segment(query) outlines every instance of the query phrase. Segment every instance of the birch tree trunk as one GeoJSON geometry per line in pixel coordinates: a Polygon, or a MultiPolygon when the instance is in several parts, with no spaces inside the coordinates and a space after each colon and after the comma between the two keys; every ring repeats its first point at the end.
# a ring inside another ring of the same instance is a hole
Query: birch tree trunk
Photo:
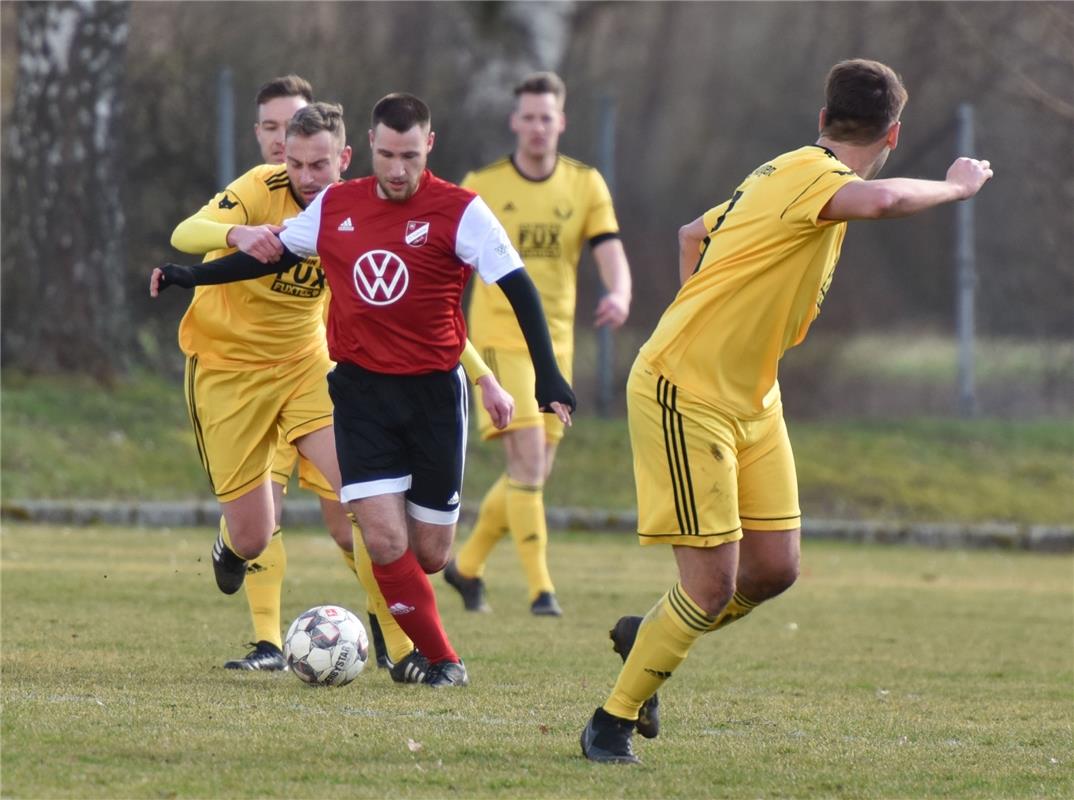
{"type": "Polygon", "coordinates": [[[123,371],[131,348],[123,264],[124,215],[122,210],[123,154],[120,132],[124,62],[128,29],[129,2],[76,2],[20,3],[18,23],[19,58],[14,101],[7,137],[3,214],[4,246],[2,363],[35,372],[77,372],[108,382],[123,371]]]}

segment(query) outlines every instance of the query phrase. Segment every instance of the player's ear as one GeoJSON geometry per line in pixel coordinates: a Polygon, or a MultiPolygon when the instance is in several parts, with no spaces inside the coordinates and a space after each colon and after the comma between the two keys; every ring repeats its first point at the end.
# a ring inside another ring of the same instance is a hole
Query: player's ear
{"type": "Polygon", "coordinates": [[[567,120],[565,113],[561,110],[558,115],[559,117],[558,132],[561,133],[565,131],[567,120]]]}
{"type": "Polygon", "coordinates": [[[826,107],[822,107],[819,112],[818,119],[818,132],[822,134],[826,126],[827,121],[826,119],[827,115],[827,111],[826,107]]]}
{"type": "Polygon", "coordinates": [[[435,131],[430,130],[428,134],[427,141],[427,152],[431,151],[433,148],[435,140],[435,131]]]}
{"type": "Polygon", "coordinates": [[[374,132],[371,128],[368,132],[368,139],[370,148],[372,151],[374,144],[374,132]]]}
{"type": "Polygon", "coordinates": [[[340,174],[345,173],[349,166],[353,154],[350,146],[345,146],[341,152],[340,157],[340,174]]]}
{"type": "Polygon", "coordinates": [[[898,145],[899,134],[901,130],[901,121],[896,120],[890,127],[887,133],[886,140],[887,146],[893,151],[898,145]]]}

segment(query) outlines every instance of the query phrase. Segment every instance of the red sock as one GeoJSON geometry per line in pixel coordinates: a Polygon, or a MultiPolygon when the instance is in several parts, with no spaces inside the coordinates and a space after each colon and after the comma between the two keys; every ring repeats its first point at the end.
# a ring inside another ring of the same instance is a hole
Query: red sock
{"type": "Polygon", "coordinates": [[[408,549],[397,561],[384,565],[372,564],[372,571],[391,613],[399,625],[431,663],[460,660],[448,640],[440,620],[434,592],[428,578],[412,551],[408,549]]]}

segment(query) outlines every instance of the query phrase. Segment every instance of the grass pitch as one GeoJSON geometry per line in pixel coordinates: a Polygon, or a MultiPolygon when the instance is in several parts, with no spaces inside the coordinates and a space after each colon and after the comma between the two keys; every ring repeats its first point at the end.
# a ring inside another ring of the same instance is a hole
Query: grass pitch
{"type": "MultiPolygon", "coordinates": [[[[372,667],[347,688],[309,688],[290,675],[223,671],[221,662],[242,652],[249,624],[241,595],[227,599],[215,590],[208,558],[211,530],[150,531],[6,525],[2,534],[2,787],[4,798],[343,797],[643,797],[1064,798],[1074,795],[1072,560],[1068,557],[806,543],[800,584],[744,621],[703,640],[662,692],[664,729],[656,741],[638,741],[641,767],[599,766],[580,758],[577,737],[587,717],[606,695],[619,665],[606,631],[621,613],[643,613],[675,578],[669,552],[637,547],[632,536],[554,534],[550,561],[566,617],[535,619],[527,612],[521,572],[507,542],[493,554],[488,574],[493,615],[469,615],[439,576],[434,577],[447,629],[471,669],[472,688],[440,691],[398,686],[372,667]]],[[[324,534],[288,532],[289,572],[285,587],[285,622],[309,606],[332,601],[363,612],[360,590],[324,534]]]]}
{"type": "MultiPolygon", "coordinates": [[[[788,412],[803,511],[807,517],[892,520],[904,522],[1005,522],[1070,525],[1074,518],[1074,422],[1069,418],[1023,422],[990,420],[803,421],[788,412]]],[[[130,500],[169,500],[211,497],[185,413],[180,382],[142,374],[109,392],[84,380],[20,376],[4,372],[0,422],[0,492],[6,499],[75,498],[130,500]]],[[[633,510],[636,501],[626,420],[581,416],[559,449],[545,498],[549,505],[633,510]]],[[[498,443],[481,443],[474,434],[468,450],[464,502],[475,505],[503,469],[503,452],[498,443]]],[[[291,496],[312,497],[295,489],[291,496]]]]}

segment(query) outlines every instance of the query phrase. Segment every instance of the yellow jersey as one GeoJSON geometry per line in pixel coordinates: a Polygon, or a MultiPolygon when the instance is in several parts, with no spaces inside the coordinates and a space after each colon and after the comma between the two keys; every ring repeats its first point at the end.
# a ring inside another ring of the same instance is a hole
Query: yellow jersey
{"type": "Polygon", "coordinates": [[[801,342],[818,313],[832,279],[846,230],[846,223],[818,219],[818,214],[839,188],[859,178],[828,149],[812,144],[784,154],[758,167],[739,185],[731,198],[702,216],[709,233],[701,245],[698,269],[683,285],[639,353],[669,381],[723,411],[743,418],[759,415],[779,402],[777,364],[786,350],[801,342]]]}
{"type": "MultiPolygon", "coordinates": [[[[318,258],[309,258],[289,269],[253,280],[197,288],[179,327],[179,344],[185,355],[197,356],[202,367],[243,370],[296,361],[327,350],[324,323],[328,290],[318,258]]],[[[171,244],[183,252],[206,253],[206,262],[235,251],[226,244],[227,231],[235,225],[279,224],[302,211],[283,165],[259,165],[241,176],[175,229],[171,244]]]]}
{"type": "MultiPolygon", "coordinates": [[[[570,352],[573,348],[573,326],[577,289],[577,267],[583,243],[606,236],[617,236],[619,231],[610,193],[604,180],[596,169],[560,154],[551,175],[544,180],[531,180],[519,172],[510,156],[466,175],[461,185],[479,194],[506,229],[540,295],[556,352],[570,352]]],[[[497,286],[475,282],[469,306],[468,322],[472,337],[483,347],[526,348],[525,341],[508,300],[497,286]]]]}

